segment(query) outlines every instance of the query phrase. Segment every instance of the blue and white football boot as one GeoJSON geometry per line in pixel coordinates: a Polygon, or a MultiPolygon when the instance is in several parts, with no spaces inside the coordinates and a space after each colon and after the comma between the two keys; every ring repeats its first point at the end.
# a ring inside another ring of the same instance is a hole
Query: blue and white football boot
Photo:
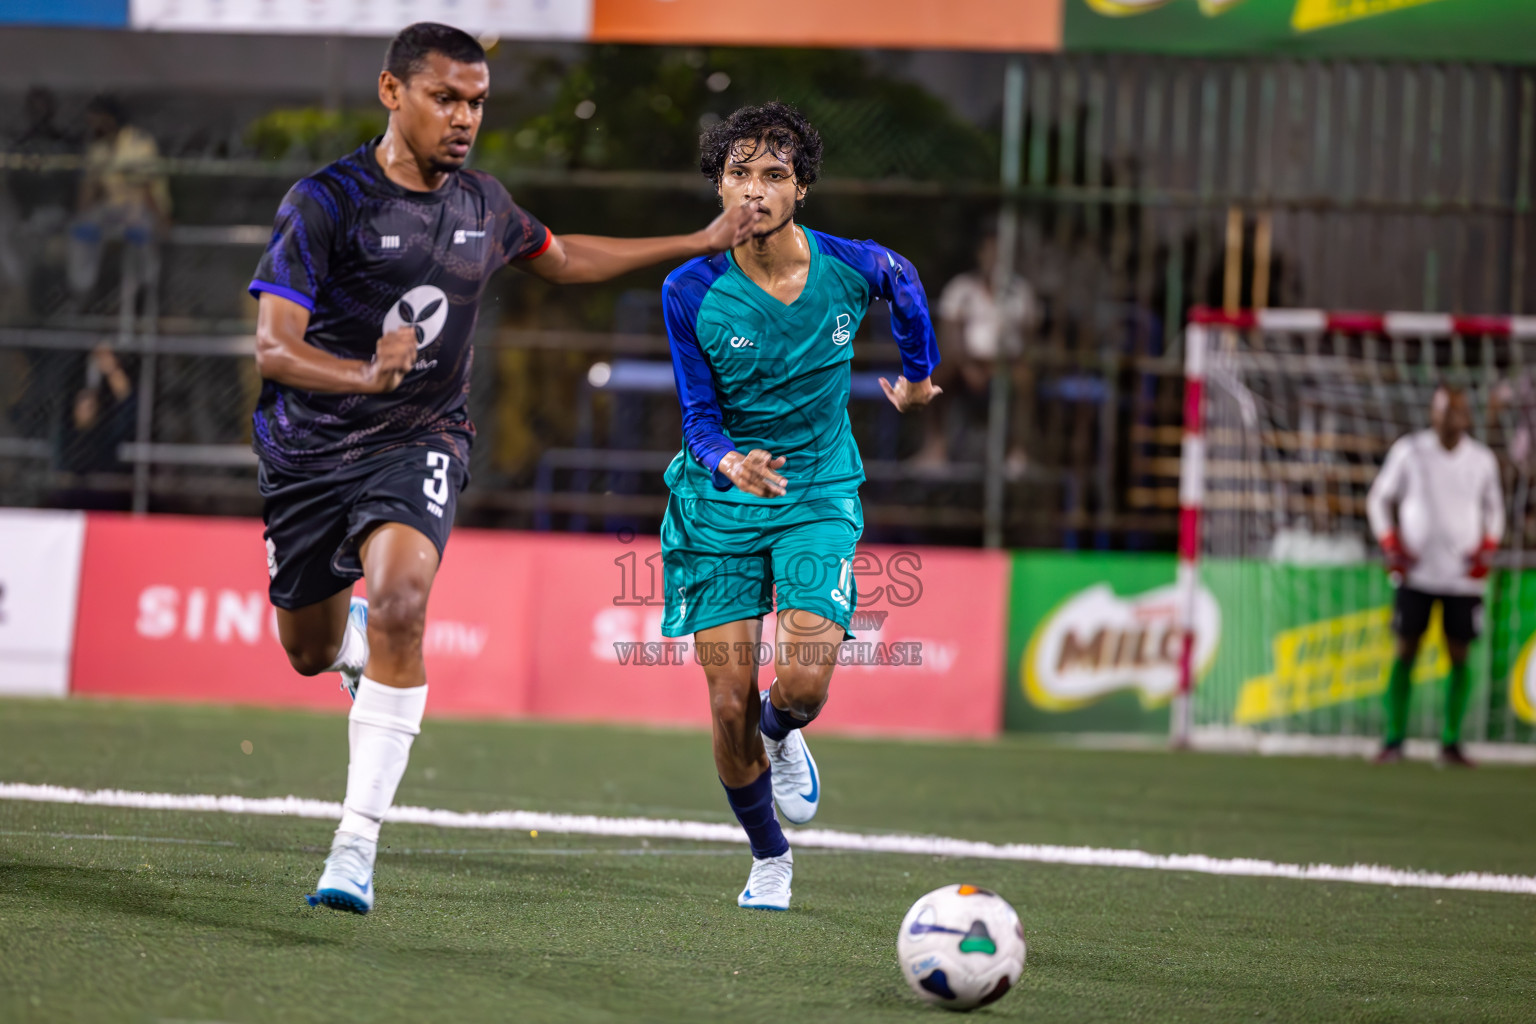
{"type": "Polygon", "coordinates": [[[362,597],[351,597],[346,629],[359,631],[362,641],[361,647],[362,659],[354,664],[342,664],[338,669],[342,677],[341,688],[355,701],[358,687],[365,672],[368,659],[367,624],[369,607],[368,600],[362,597]]]}
{"type": "Polygon", "coordinates": [[[782,856],[760,859],[754,858],[747,885],[738,897],[738,906],[747,909],[785,911],[789,909],[793,868],[792,850],[787,850],[782,856]]]}
{"type": "Polygon", "coordinates": [[[352,833],[337,833],[315,892],[306,896],[306,900],[311,907],[323,905],[336,910],[347,911],[361,915],[370,912],[374,902],[372,878],[377,848],[377,842],[352,833]]]}
{"type": "MultiPolygon", "coordinates": [[[[810,821],[817,814],[820,793],[819,772],[800,729],[790,731],[783,741],[776,741],[763,734],[762,740],[771,765],[774,796],[779,812],[792,824],[801,825],[810,821]]],[[[760,697],[766,703],[769,699],[769,690],[762,690],[760,697]]]]}

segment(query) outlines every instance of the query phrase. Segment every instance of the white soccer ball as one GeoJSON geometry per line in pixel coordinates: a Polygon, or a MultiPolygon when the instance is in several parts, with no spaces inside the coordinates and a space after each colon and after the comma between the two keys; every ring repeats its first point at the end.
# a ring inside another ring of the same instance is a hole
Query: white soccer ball
{"type": "Polygon", "coordinates": [[[1018,982],[1025,962],[1026,944],[1019,918],[1011,905],[993,892],[971,885],[949,885],[928,893],[914,903],[902,923],[898,939],[898,957],[908,984],[922,1000],[953,1010],[967,1010],[996,1001],[1018,982]]]}

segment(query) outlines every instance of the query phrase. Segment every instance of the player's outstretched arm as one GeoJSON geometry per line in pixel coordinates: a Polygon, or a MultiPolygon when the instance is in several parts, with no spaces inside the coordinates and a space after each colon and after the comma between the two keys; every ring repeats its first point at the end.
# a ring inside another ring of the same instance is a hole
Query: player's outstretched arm
{"type": "Polygon", "coordinates": [[[644,238],[622,238],[588,235],[556,235],[542,255],[520,264],[531,273],[553,283],[591,283],[605,281],[631,271],[662,262],[673,262],[728,249],[747,241],[760,214],[754,209],[739,205],[723,212],[707,227],[693,234],[644,238]]]}
{"type": "Polygon", "coordinates": [[[310,312],[294,301],[270,292],[262,292],[259,299],[256,339],[256,359],[258,371],[264,379],[301,390],[319,393],[361,394],[382,393],[394,390],[414,364],[417,350],[414,327],[406,325],[379,338],[374,358],[368,361],[337,357],[307,343],[304,338],[310,312]]]}
{"type": "Polygon", "coordinates": [[[885,299],[890,304],[892,334],[901,353],[902,373],[893,383],[880,377],[880,383],[887,398],[901,413],[927,405],[943,391],[932,383],[931,376],[939,361],[939,351],[925,292],[915,267],[905,257],[873,241],[858,242],[819,233],[818,238],[823,250],[859,273],[869,285],[871,298],[885,299]]]}

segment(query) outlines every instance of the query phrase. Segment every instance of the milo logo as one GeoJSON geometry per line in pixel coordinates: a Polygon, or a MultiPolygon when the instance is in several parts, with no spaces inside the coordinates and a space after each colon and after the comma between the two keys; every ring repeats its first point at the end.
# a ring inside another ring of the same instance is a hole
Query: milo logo
{"type": "MultiPolygon", "coordinates": [[[[1166,702],[1177,689],[1185,633],[1179,626],[1177,586],[1170,585],[1130,597],[1118,597],[1108,584],[1097,584],[1070,597],[1038,624],[1026,648],[1020,669],[1025,695],[1034,706],[1055,712],[1077,709],[1119,690],[1137,690],[1144,707],[1166,702]]],[[[1210,666],[1220,634],[1220,609],[1214,597],[1204,586],[1198,587],[1195,600],[1193,661],[1197,678],[1210,666]]]]}

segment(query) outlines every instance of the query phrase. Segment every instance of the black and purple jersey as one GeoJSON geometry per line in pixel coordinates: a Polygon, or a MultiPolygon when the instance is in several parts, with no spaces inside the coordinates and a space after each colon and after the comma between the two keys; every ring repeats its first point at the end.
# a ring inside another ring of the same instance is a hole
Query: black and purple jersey
{"type": "Polygon", "coordinates": [[[418,340],[419,360],[394,392],[378,395],[312,393],[265,380],[254,416],[253,447],[265,462],[291,470],[330,469],[385,449],[433,441],[446,445],[466,461],[474,432],[467,413],[473,335],[480,298],[491,273],[509,261],[540,256],[553,240],[547,228],[517,205],[502,185],[485,172],[456,171],[442,187],[429,193],[408,190],[387,179],[374,157],[377,139],[293,185],[279,209],[273,234],[250,285],[251,293],[270,292],[310,309],[305,341],[340,358],[371,360],[381,335],[402,325],[413,325],[418,340]]]}

